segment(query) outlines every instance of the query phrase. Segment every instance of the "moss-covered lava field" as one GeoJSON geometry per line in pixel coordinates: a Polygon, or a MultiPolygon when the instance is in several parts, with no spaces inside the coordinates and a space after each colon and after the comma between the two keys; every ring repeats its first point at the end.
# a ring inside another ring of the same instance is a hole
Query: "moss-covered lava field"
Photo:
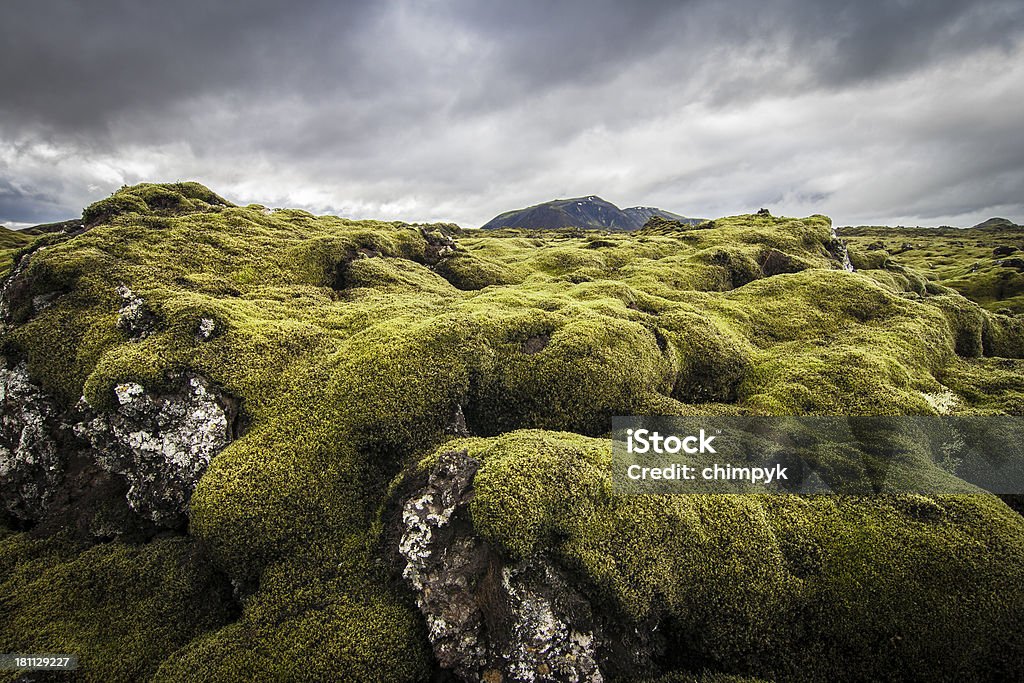
{"type": "Polygon", "coordinates": [[[828,217],[731,216],[694,226],[656,219],[637,232],[477,230],[312,216],[305,211],[233,205],[199,184],[131,186],[85,209],[81,224],[37,235],[4,234],[3,349],[6,364],[0,456],[4,508],[0,539],[0,652],[59,652],[79,655],[78,678],[89,681],[426,681],[452,674],[475,680],[707,681],[1018,680],[1024,678],[1024,518],[996,496],[615,496],[610,481],[609,419],[615,415],[1024,415],[1024,230],[1009,226],[952,231],[852,228],[835,233],[828,217]],[[459,522],[449,539],[434,528],[418,558],[463,546],[475,566],[449,587],[465,608],[463,625],[436,618],[439,567],[411,561],[415,500],[440,501],[446,491],[462,494],[440,508],[459,522]],[[177,445],[189,424],[201,424],[207,457],[177,445]]]}

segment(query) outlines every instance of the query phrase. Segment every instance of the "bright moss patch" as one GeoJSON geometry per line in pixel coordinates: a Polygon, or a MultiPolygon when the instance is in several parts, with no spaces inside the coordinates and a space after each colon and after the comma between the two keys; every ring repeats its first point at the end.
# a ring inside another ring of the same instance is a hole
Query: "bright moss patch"
{"type": "MultiPolygon", "coordinates": [[[[302,211],[233,206],[203,187],[187,183],[129,187],[85,210],[89,231],[31,254],[12,307],[18,324],[3,336],[5,353],[27,359],[32,377],[69,405],[83,395],[95,407],[112,407],[114,385],[131,380],[158,390],[175,371],[197,371],[240,400],[249,430],[215,459],[193,495],[190,532],[240,591],[242,614],[223,628],[180,626],[174,650],[139,655],[164,680],[229,680],[256,668],[286,679],[309,666],[344,662],[353,680],[419,680],[432,663],[417,610],[380,569],[378,513],[396,476],[439,446],[460,407],[473,434],[496,437],[524,427],[601,436],[615,414],[932,413],[943,410],[1021,413],[1023,334],[1014,318],[990,313],[949,289],[939,287],[912,268],[843,272],[827,217],[731,216],[688,230],[658,229],[629,234],[505,231],[460,233],[455,254],[436,262],[436,236],[452,228],[317,217],[302,211]],[[134,337],[118,328],[119,284],[143,297],[155,320],[146,337],[134,337]],[[205,342],[197,333],[202,319],[213,320],[215,333],[205,342]]],[[[908,522],[899,501],[704,499],[619,501],[609,499],[598,443],[574,435],[539,436],[534,446],[488,457],[475,510],[480,529],[512,555],[551,548],[604,596],[634,618],[664,603],[681,644],[724,669],[732,657],[745,672],[787,672],[810,661],[802,637],[825,649],[849,642],[850,655],[867,647],[857,629],[896,638],[901,618],[918,625],[913,599],[923,601],[922,636],[893,650],[913,659],[942,655],[940,625],[979,614],[979,603],[1019,617],[1014,589],[1001,605],[992,597],[1003,576],[1019,580],[1013,564],[1022,530],[1007,508],[994,499],[935,503],[946,512],[941,525],[908,522]],[[857,607],[857,585],[873,586],[870,615],[857,607]],[[977,583],[957,589],[948,577],[978,571],[977,583]],[[569,477],[570,487],[556,495],[551,472],[569,477]],[[916,578],[918,569],[936,577],[933,588],[916,578]],[[938,592],[962,598],[958,608],[938,592]],[[705,580],[691,595],[680,589],[705,580]]],[[[88,605],[71,607],[65,621],[88,635],[98,612],[88,605]]],[[[1019,656],[1018,629],[987,635],[1019,656]]],[[[993,643],[970,651],[1001,667],[993,643]]],[[[116,662],[97,658],[96,672],[121,675],[116,662]]],[[[14,618],[31,619],[23,605],[14,618]]]]}

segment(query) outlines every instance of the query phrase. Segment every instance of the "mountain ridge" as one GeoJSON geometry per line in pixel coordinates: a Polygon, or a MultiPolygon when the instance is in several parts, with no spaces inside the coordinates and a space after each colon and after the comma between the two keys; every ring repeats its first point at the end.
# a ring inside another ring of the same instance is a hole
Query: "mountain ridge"
{"type": "Polygon", "coordinates": [[[654,216],[692,224],[701,223],[703,219],[690,218],[655,207],[637,206],[623,209],[596,195],[553,200],[530,206],[501,213],[483,225],[481,229],[521,228],[540,229],[575,228],[621,231],[632,231],[640,229],[654,216]]]}

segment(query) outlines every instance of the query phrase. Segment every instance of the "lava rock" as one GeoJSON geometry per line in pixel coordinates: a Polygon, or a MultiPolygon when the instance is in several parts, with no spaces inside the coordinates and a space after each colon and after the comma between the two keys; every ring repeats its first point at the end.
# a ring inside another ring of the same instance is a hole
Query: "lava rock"
{"type": "Polygon", "coordinates": [[[151,333],[156,323],[156,316],[142,298],[125,285],[119,285],[117,291],[122,300],[122,304],[118,312],[117,327],[129,336],[135,339],[143,339],[151,333]]]}
{"type": "Polygon", "coordinates": [[[19,520],[27,521],[36,519],[44,513],[52,500],[61,481],[66,459],[54,433],[55,425],[60,410],[56,403],[31,381],[25,363],[20,363],[12,368],[0,367],[0,492],[6,513],[19,520]]]}
{"type": "Polygon", "coordinates": [[[785,253],[774,249],[769,249],[762,257],[759,264],[763,273],[767,277],[785,273],[792,273],[799,272],[805,269],[804,265],[785,253]]]}
{"type": "MultiPolygon", "coordinates": [[[[155,522],[168,526],[178,526],[183,520],[191,494],[212,458],[230,442],[232,421],[211,386],[203,379],[193,374],[182,377],[180,390],[170,394],[152,396],[138,383],[119,384],[114,390],[120,407],[115,411],[100,413],[73,426],[76,435],[90,444],[100,465],[106,470],[122,475],[130,485],[127,496],[130,509],[155,522]]],[[[83,398],[81,409],[87,413],[89,409],[83,398]]]]}
{"type": "Polygon", "coordinates": [[[1007,268],[1013,268],[1020,272],[1024,272],[1024,259],[1020,258],[1007,258],[994,261],[996,265],[1007,268]]]}
{"type": "Polygon", "coordinates": [[[186,375],[171,379],[175,389],[165,394],[152,394],[134,382],[115,387],[119,407],[113,411],[97,411],[83,399],[68,409],[31,381],[25,362],[10,367],[0,367],[0,497],[5,515],[23,525],[65,526],[92,529],[96,536],[107,538],[144,529],[182,529],[186,523],[189,498],[212,458],[234,438],[237,406],[231,398],[218,392],[203,377],[186,375]],[[106,521],[96,522],[90,518],[101,510],[106,521]]]}
{"type": "Polygon", "coordinates": [[[457,242],[449,235],[438,229],[432,230],[421,229],[420,231],[426,243],[424,254],[424,261],[426,265],[431,266],[437,265],[441,261],[455,252],[458,247],[457,242]]]}
{"type": "Polygon", "coordinates": [[[473,497],[472,483],[481,463],[464,452],[454,451],[442,455],[426,477],[426,481],[401,502],[397,555],[404,579],[415,594],[417,604],[426,621],[428,636],[439,664],[464,681],[569,681],[595,683],[605,680],[604,668],[616,675],[650,672],[655,629],[645,630],[642,637],[634,627],[617,631],[611,626],[623,620],[601,613],[575,585],[572,576],[543,555],[513,560],[504,557],[473,531],[468,506],[473,497]],[[630,661],[625,663],[609,661],[611,653],[630,661]]]}

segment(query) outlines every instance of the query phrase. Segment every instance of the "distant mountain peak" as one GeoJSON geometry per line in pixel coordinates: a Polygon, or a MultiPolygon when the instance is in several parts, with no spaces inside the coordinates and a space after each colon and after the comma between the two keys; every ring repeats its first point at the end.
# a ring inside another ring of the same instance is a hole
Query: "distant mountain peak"
{"type": "Polygon", "coordinates": [[[502,213],[483,225],[483,229],[517,228],[542,229],[574,228],[629,231],[640,229],[654,216],[682,222],[699,223],[702,219],[692,219],[654,207],[639,206],[622,209],[595,194],[581,197],[553,200],[535,205],[502,213]]]}

